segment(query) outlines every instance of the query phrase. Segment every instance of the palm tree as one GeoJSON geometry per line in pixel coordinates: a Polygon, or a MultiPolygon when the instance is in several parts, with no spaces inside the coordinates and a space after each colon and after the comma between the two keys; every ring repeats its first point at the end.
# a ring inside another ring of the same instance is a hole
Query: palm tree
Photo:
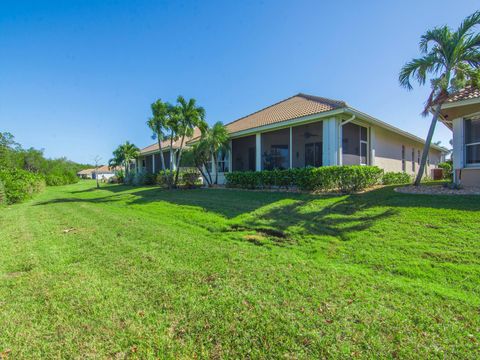
{"type": "Polygon", "coordinates": [[[424,170],[436,124],[443,104],[449,95],[468,85],[479,86],[480,48],[480,34],[474,31],[475,26],[480,25],[480,10],[465,19],[455,32],[447,26],[436,27],[422,35],[419,45],[422,56],[414,59],[404,65],[399,73],[399,81],[402,86],[409,90],[413,88],[410,81],[415,80],[423,86],[429,78],[431,85],[431,92],[422,115],[426,116],[429,112],[433,112],[433,116],[423,151],[418,173],[415,182],[416,187],[420,184],[424,170]]]}
{"type": "Polygon", "coordinates": [[[202,129],[206,129],[205,116],[205,112],[204,108],[196,105],[196,100],[192,98],[187,101],[183,96],[178,96],[176,109],[177,113],[175,118],[177,121],[177,133],[181,140],[176,159],[176,163],[175,186],[178,181],[180,163],[183,149],[186,138],[192,137],[195,127],[202,129]]]}
{"type": "Polygon", "coordinates": [[[165,136],[164,131],[168,128],[168,124],[171,105],[159,99],[151,104],[152,117],[147,121],[147,126],[151,129],[153,133],[152,137],[157,139],[160,155],[162,171],[165,172],[166,170],[165,165],[165,161],[163,155],[162,144],[161,144],[165,136]]]}
{"type": "MultiPolygon", "coordinates": [[[[218,165],[218,156],[221,151],[224,155],[229,149],[229,136],[228,132],[226,128],[222,122],[217,122],[209,129],[204,133],[203,140],[207,145],[210,153],[213,158],[213,162],[217,168],[218,165]]],[[[216,169],[215,174],[215,184],[218,184],[218,169],[216,169]]]]}
{"type": "Polygon", "coordinates": [[[194,160],[195,165],[209,186],[212,184],[212,179],[209,167],[208,168],[208,163],[211,159],[211,155],[209,150],[208,145],[203,139],[201,141],[193,145],[192,148],[193,162],[194,160]]]}
{"type": "Polygon", "coordinates": [[[136,146],[128,141],[125,142],[125,143],[118,146],[113,152],[113,158],[109,160],[109,166],[112,167],[120,166],[124,166],[126,175],[128,174],[131,161],[138,156],[139,150],[136,146]]]}

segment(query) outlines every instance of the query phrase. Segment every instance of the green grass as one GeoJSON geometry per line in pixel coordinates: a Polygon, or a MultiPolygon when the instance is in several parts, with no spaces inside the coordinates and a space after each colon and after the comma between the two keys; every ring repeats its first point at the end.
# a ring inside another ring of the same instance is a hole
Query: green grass
{"type": "Polygon", "coordinates": [[[14,358],[379,358],[480,358],[480,197],[439,197],[398,194],[387,188],[356,196],[313,196],[301,194],[228,190],[206,190],[164,191],[152,187],[134,188],[112,185],[95,191],[93,182],[50,188],[30,202],[0,209],[0,352],[14,358]]]}

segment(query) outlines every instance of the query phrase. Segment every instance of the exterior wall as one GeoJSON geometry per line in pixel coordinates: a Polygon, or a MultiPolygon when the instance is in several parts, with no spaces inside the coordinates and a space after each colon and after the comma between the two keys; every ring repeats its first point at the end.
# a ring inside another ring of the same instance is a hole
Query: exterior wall
{"type": "MultiPolygon", "coordinates": [[[[402,145],[405,146],[405,155],[406,173],[413,175],[418,171],[418,153],[420,150],[420,157],[423,150],[423,143],[418,142],[383,128],[375,127],[375,165],[389,172],[402,172],[402,145]],[[414,149],[415,155],[414,154],[415,170],[413,170],[412,163],[412,149],[414,149]]],[[[431,177],[431,171],[441,161],[442,155],[440,151],[432,149],[430,149],[429,160],[430,164],[427,168],[427,174],[431,177]]]]}
{"type": "MultiPolygon", "coordinates": [[[[115,176],[115,174],[113,173],[98,173],[97,175],[99,180],[101,181],[102,180],[108,180],[110,178],[115,176]]],[[[95,179],[96,179],[95,174],[94,174],[92,178],[95,179]]]]}
{"type": "Polygon", "coordinates": [[[452,156],[453,160],[454,177],[454,181],[464,186],[480,186],[480,167],[475,164],[465,164],[465,145],[464,122],[464,118],[457,118],[452,121],[453,129],[453,152],[452,156]]]}
{"type": "Polygon", "coordinates": [[[480,186],[480,168],[464,168],[459,171],[458,172],[457,176],[458,178],[458,182],[464,186],[480,186]]]}

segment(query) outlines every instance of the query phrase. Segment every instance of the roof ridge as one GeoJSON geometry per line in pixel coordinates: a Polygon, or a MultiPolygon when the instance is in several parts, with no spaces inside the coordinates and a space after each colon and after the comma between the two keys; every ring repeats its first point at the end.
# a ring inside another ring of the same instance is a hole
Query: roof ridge
{"type": "Polygon", "coordinates": [[[310,101],[314,101],[322,103],[326,103],[328,105],[335,107],[346,107],[347,105],[345,101],[332,99],[327,98],[303,93],[300,92],[296,94],[282,100],[276,102],[270,105],[260,109],[228,123],[224,125],[227,126],[242,120],[253,115],[268,109],[296,97],[301,97],[305,99],[310,101]]]}
{"type": "Polygon", "coordinates": [[[329,104],[329,105],[333,105],[337,106],[339,105],[344,106],[348,106],[346,102],[342,100],[338,100],[319,96],[307,94],[305,93],[300,93],[296,95],[312,101],[325,102],[329,104]]]}
{"type": "Polygon", "coordinates": [[[279,101],[275,103],[265,107],[261,109],[246,115],[242,117],[230,122],[224,125],[226,126],[230,125],[243,119],[258,113],[262,111],[277,105],[293,98],[297,96],[299,96],[299,94],[296,94],[294,95],[279,101]]]}

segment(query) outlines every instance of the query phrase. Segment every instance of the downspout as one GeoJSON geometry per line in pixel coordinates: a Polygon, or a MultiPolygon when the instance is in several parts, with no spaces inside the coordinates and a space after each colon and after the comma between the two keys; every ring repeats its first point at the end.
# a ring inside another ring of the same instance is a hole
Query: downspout
{"type": "Polygon", "coordinates": [[[342,147],[342,140],[343,128],[342,130],[343,125],[345,125],[351,122],[356,119],[356,115],[354,113],[349,119],[340,122],[340,128],[338,134],[338,149],[339,147],[338,155],[338,159],[337,163],[340,165],[343,165],[342,158],[343,158],[342,147]]]}

